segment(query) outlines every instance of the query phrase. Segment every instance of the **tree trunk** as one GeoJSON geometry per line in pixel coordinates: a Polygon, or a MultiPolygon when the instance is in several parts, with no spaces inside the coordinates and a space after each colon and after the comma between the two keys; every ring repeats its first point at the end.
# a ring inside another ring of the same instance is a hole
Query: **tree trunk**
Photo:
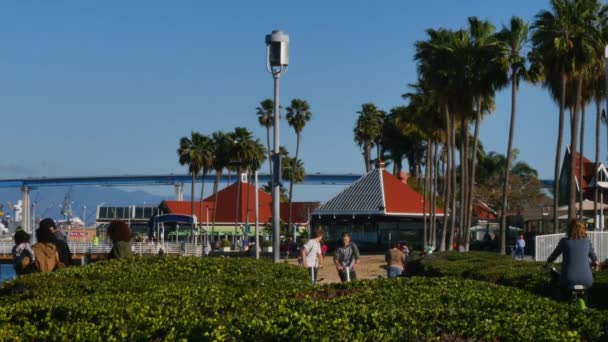
{"type": "Polygon", "coordinates": [[[579,210],[578,214],[580,219],[584,218],[583,217],[583,209],[584,191],[583,187],[584,163],[584,146],[585,124],[585,105],[581,103],[581,119],[580,138],[580,142],[579,165],[579,210]]]}
{"type": "Polygon", "coordinates": [[[596,110],[596,119],[595,142],[595,154],[594,177],[596,180],[596,185],[594,189],[594,219],[596,230],[599,226],[598,221],[598,203],[599,195],[597,183],[600,180],[597,178],[599,166],[600,150],[600,138],[601,116],[601,98],[595,98],[596,110]]]}
{"type": "Polygon", "coordinates": [[[435,142],[434,146],[433,161],[432,173],[433,179],[432,204],[431,238],[430,245],[435,249],[437,240],[436,236],[437,226],[437,214],[436,216],[437,208],[437,201],[439,178],[439,164],[440,160],[439,153],[439,144],[435,142]]]}
{"type": "Polygon", "coordinates": [[[425,174],[425,178],[423,190],[423,246],[427,246],[428,234],[428,229],[427,210],[429,190],[430,177],[430,173],[429,173],[431,165],[431,144],[430,139],[427,143],[426,160],[425,174]]]}
{"type": "Polygon", "coordinates": [[[234,246],[236,246],[236,239],[238,224],[240,222],[241,200],[241,170],[239,165],[236,172],[237,174],[237,195],[236,202],[235,223],[233,241],[234,246]]]}
{"type": "Polygon", "coordinates": [[[575,103],[575,107],[572,118],[571,136],[570,153],[570,168],[569,187],[570,191],[569,194],[568,219],[571,220],[576,218],[576,194],[577,189],[576,184],[576,176],[575,172],[576,168],[576,159],[573,154],[577,151],[579,115],[583,82],[583,77],[578,75],[577,82],[577,91],[575,103]]]}
{"type": "Polygon", "coordinates": [[[463,228],[465,224],[465,192],[464,190],[466,186],[466,167],[467,163],[465,146],[464,141],[466,138],[466,129],[465,120],[466,119],[462,118],[461,123],[461,128],[460,151],[459,155],[460,159],[460,166],[461,170],[460,175],[460,183],[459,214],[459,230],[458,239],[460,244],[460,239],[463,235],[463,228]]]}
{"type": "Polygon", "coordinates": [[[205,177],[208,172],[207,169],[203,169],[202,172],[202,177],[200,201],[200,209],[199,213],[200,215],[198,218],[198,222],[199,226],[202,222],[203,214],[203,205],[204,195],[205,181],[205,177]]]}
{"type": "MultiPolygon", "coordinates": [[[[273,174],[272,169],[273,171],[272,160],[272,152],[270,144],[270,126],[266,126],[267,134],[267,147],[269,166],[269,173],[271,181],[271,190],[272,188],[272,183],[273,179],[272,174],[273,174]]],[[[255,247],[258,248],[258,246],[255,247]]]]}
{"type": "Polygon", "coordinates": [[[563,132],[566,92],[567,78],[567,74],[562,74],[561,81],[560,101],[559,116],[558,133],[554,171],[554,191],[553,214],[554,233],[559,233],[559,216],[558,212],[559,204],[559,190],[560,176],[561,152],[563,140],[563,132]]]}
{"type": "Polygon", "coordinates": [[[450,203],[451,201],[450,212],[450,235],[448,240],[449,244],[448,248],[450,251],[453,250],[455,230],[456,226],[456,193],[457,185],[456,162],[456,134],[457,124],[455,113],[452,113],[451,116],[452,125],[451,144],[451,173],[452,189],[450,203]]]}
{"type": "Polygon", "coordinates": [[[481,113],[483,100],[480,95],[477,102],[477,110],[475,124],[473,145],[473,149],[471,159],[470,176],[470,180],[468,192],[468,196],[467,221],[465,229],[465,248],[467,251],[469,246],[470,240],[470,232],[469,232],[472,221],[472,209],[474,190],[475,181],[476,165],[476,161],[479,137],[479,130],[482,117],[481,118],[481,113]]]}
{"type": "Polygon", "coordinates": [[[221,170],[216,170],[215,176],[214,193],[215,198],[214,203],[213,212],[212,233],[212,238],[214,242],[215,240],[214,233],[215,231],[216,217],[218,205],[219,192],[218,189],[222,171],[221,170]]]}
{"type": "Polygon", "coordinates": [[[461,238],[463,239],[463,243],[465,243],[465,250],[468,250],[468,246],[466,243],[464,238],[466,233],[468,230],[467,223],[471,221],[469,218],[469,200],[468,181],[470,173],[469,166],[470,153],[469,138],[469,120],[465,118],[464,121],[464,166],[460,166],[464,168],[464,177],[461,186],[461,190],[464,194],[464,200],[462,204],[463,208],[462,210],[463,214],[463,224],[461,228],[461,238]]]}
{"type": "MultiPolygon", "coordinates": [[[[294,172],[293,167],[290,171],[291,175],[289,193],[289,199],[288,220],[288,231],[292,230],[291,229],[292,221],[292,199],[294,180],[294,172]]],[[[299,152],[300,138],[300,133],[297,133],[296,147],[295,162],[293,166],[297,166],[296,165],[298,161],[299,152]]]]}
{"type": "Polygon", "coordinates": [[[371,146],[370,142],[365,142],[364,145],[364,153],[363,151],[365,165],[366,169],[366,173],[369,173],[371,170],[371,160],[370,162],[371,154],[371,146]]]}
{"type": "MultiPolygon", "coordinates": [[[[193,172],[191,172],[192,176],[191,189],[191,216],[195,216],[195,184],[196,174],[193,172]]],[[[194,229],[194,225],[191,225],[191,233],[190,237],[192,238],[193,237],[194,229]]],[[[176,237],[179,239],[179,236],[176,237]]]]}
{"type": "MultiPolygon", "coordinates": [[[[511,114],[509,132],[507,152],[507,163],[504,178],[502,200],[500,222],[500,228],[501,232],[507,232],[508,230],[506,219],[508,204],[508,197],[509,181],[512,159],[512,149],[514,134],[516,115],[516,96],[518,88],[517,81],[515,73],[513,73],[511,83],[512,81],[511,108],[511,114]]],[[[501,253],[502,251],[502,244],[501,246],[501,253]]]]}
{"type": "Polygon", "coordinates": [[[446,237],[447,232],[448,228],[448,217],[451,216],[451,212],[449,216],[448,213],[451,208],[449,204],[451,193],[451,172],[450,168],[452,167],[451,156],[451,136],[453,131],[452,128],[448,106],[446,103],[444,110],[445,114],[446,126],[446,131],[447,131],[445,147],[447,165],[445,169],[444,177],[445,181],[444,204],[444,217],[442,226],[442,230],[441,239],[439,247],[440,251],[445,251],[446,237]]]}

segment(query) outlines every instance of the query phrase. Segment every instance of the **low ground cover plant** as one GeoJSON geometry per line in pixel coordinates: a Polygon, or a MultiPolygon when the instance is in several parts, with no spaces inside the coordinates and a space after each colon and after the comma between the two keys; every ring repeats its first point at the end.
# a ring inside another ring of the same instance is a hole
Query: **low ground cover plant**
{"type": "MultiPolygon", "coordinates": [[[[511,257],[489,252],[470,252],[466,253],[452,252],[436,253],[428,257],[417,258],[412,261],[408,270],[410,275],[433,277],[447,276],[478,280],[507,286],[516,287],[543,296],[554,298],[557,293],[556,289],[550,285],[548,272],[544,268],[544,262],[527,262],[516,260],[511,257]]],[[[608,310],[608,270],[594,272],[594,285],[588,292],[590,306],[599,309],[608,310]]]]}
{"type": "Polygon", "coordinates": [[[585,312],[517,288],[490,284],[486,282],[448,277],[415,277],[403,279],[384,279],[311,287],[305,270],[293,266],[249,259],[176,257],[146,257],[107,261],[48,274],[29,275],[0,286],[0,336],[6,340],[48,340],[137,341],[190,339],[195,340],[383,340],[597,340],[605,337],[608,320],[603,311],[591,310],[585,312]]]}

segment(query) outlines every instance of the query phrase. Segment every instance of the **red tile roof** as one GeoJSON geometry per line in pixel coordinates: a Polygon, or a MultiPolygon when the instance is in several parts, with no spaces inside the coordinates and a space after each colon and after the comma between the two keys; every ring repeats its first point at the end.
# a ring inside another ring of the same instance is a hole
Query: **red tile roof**
{"type": "MultiPolygon", "coordinates": [[[[398,178],[383,169],[377,169],[370,172],[353,184],[345,189],[333,198],[324,203],[315,213],[315,215],[392,215],[410,217],[418,217],[422,216],[424,212],[423,207],[424,203],[423,196],[404,183],[398,178]]],[[[436,214],[443,215],[443,210],[437,208],[436,214]]],[[[427,213],[430,212],[430,201],[427,205],[427,213]]]]}
{"type": "MultiPolygon", "coordinates": [[[[217,207],[216,220],[217,223],[233,223],[236,221],[243,223],[247,222],[252,223],[255,221],[255,186],[248,183],[235,183],[218,192],[217,200],[218,206],[215,205],[215,196],[211,195],[202,201],[195,201],[195,214],[199,222],[212,222],[215,208],[217,207]],[[239,210],[237,213],[237,198],[240,199],[239,210]],[[207,217],[207,207],[208,209],[209,217],[207,217]],[[240,188],[240,198],[239,195],[239,186],[240,188]]],[[[292,222],[299,224],[304,224],[308,222],[308,211],[312,212],[318,205],[318,202],[292,202],[292,222]]],[[[262,190],[258,190],[259,194],[259,222],[263,224],[270,221],[272,216],[272,200],[271,196],[262,190]]],[[[161,207],[171,213],[191,215],[191,201],[162,201],[161,207]]],[[[288,222],[288,213],[289,203],[281,203],[281,218],[284,222],[288,222]]]]}

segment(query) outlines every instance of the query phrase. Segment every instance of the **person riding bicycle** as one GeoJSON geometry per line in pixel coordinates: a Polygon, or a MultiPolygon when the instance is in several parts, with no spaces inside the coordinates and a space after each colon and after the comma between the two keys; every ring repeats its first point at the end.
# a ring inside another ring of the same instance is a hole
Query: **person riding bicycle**
{"type": "Polygon", "coordinates": [[[563,255],[562,268],[560,279],[560,284],[563,288],[570,289],[577,285],[581,285],[588,289],[593,284],[593,278],[589,261],[591,259],[593,266],[597,265],[597,257],[593,249],[592,243],[587,237],[585,224],[580,220],[570,220],[567,231],[567,237],[561,239],[553,252],[547,260],[546,266],[553,262],[561,255],[563,255]]]}

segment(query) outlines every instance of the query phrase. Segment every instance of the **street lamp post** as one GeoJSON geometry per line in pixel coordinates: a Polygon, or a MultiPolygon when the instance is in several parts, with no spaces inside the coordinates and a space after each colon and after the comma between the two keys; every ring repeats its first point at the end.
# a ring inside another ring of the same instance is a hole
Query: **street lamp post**
{"type": "Polygon", "coordinates": [[[271,34],[266,35],[266,54],[267,70],[272,74],[274,81],[274,118],[273,122],[274,128],[274,136],[272,162],[273,167],[272,184],[272,201],[273,205],[272,210],[273,246],[273,259],[274,263],[280,263],[280,169],[280,157],[279,153],[280,139],[280,129],[279,82],[281,75],[286,72],[289,62],[289,36],[279,30],[273,30],[271,34]]]}

